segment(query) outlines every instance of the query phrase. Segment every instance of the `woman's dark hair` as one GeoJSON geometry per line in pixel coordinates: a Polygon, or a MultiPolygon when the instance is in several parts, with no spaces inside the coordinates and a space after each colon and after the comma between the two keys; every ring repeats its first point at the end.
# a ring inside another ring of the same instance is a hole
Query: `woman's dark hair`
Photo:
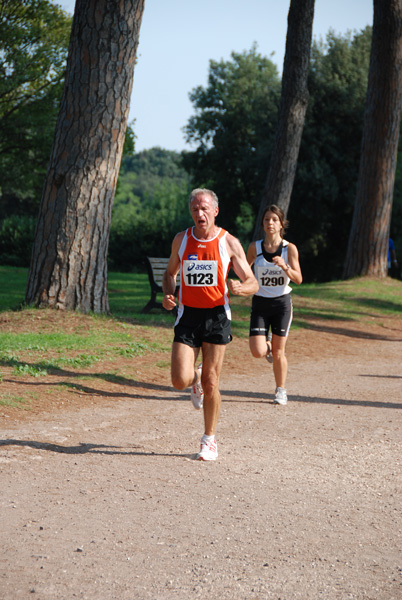
{"type": "Polygon", "coordinates": [[[285,213],[284,212],[281,208],[274,204],[269,206],[264,210],[264,212],[261,221],[261,226],[263,229],[263,224],[265,216],[267,212],[271,212],[276,215],[277,215],[280,221],[282,228],[281,226],[281,230],[280,234],[282,238],[285,232],[285,231],[289,225],[289,223],[285,217],[285,213]]]}

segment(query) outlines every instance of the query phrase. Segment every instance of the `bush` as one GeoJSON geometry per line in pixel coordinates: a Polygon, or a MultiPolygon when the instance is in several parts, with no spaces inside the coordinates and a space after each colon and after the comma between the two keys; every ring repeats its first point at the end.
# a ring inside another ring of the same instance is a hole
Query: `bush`
{"type": "Polygon", "coordinates": [[[144,256],[169,257],[171,250],[171,244],[176,233],[193,224],[188,205],[189,188],[186,180],[179,183],[167,180],[162,180],[153,187],[152,196],[143,199],[132,197],[117,196],[112,215],[108,258],[110,270],[127,271],[145,271],[144,262],[144,256]]]}
{"type": "Polygon", "coordinates": [[[36,222],[36,218],[25,215],[12,215],[0,221],[0,264],[4,265],[24,267],[29,266],[31,257],[31,251],[34,238],[36,222]]]}

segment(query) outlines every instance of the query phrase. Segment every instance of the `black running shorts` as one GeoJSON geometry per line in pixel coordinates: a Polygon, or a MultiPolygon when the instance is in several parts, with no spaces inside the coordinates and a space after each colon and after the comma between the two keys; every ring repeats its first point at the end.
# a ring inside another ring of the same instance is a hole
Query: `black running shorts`
{"type": "Polygon", "coordinates": [[[226,345],[232,340],[231,329],[231,322],[228,318],[224,306],[219,306],[208,309],[184,306],[183,313],[174,328],[174,341],[196,348],[200,348],[203,342],[219,345],[226,345]]]}
{"type": "Polygon", "coordinates": [[[267,336],[270,328],[273,334],[283,337],[288,336],[293,314],[292,302],[290,293],[276,298],[267,298],[259,296],[254,296],[252,302],[252,307],[251,311],[249,336],[263,335],[267,336]]]}

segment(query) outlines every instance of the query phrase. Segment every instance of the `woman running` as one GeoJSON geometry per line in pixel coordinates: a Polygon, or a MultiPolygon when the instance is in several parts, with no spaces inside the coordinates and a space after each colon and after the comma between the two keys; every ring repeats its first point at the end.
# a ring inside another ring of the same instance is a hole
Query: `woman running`
{"type": "Polygon", "coordinates": [[[293,313],[289,282],[301,284],[302,276],[297,247],[282,238],[288,223],[282,209],[275,205],[271,205],[265,210],[262,220],[262,226],[265,234],[264,239],[252,242],[248,248],[247,259],[250,265],[254,265],[254,272],[259,284],[259,291],[253,296],[250,321],[249,344],[252,355],[257,358],[267,357],[268,362],[273,363],[276,386],[274,403],[283,405],[287,404],[286,382],[288,362],[285,353],[285,349],[293,313]]]}

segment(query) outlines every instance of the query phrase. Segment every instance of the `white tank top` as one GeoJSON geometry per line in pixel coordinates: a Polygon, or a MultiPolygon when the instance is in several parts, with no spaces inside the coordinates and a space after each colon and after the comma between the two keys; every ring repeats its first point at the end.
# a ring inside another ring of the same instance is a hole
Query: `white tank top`
{"type": "MultiPolygon", "coordinates": [[[[256,258],[254,264],[254,272],[259,285],[259,289],[256,295],[269,298],[280,297],[293,291],[289,285],[290,279],[282,268],[275,265],[275,263],[267,261],[264,257],[262,251],[262,247],[263,239],[256,241],[256,258]]],[[[282,240],[283,245],[281,255],[285,262],[288,263],[288,241],[282,240]]]]}

